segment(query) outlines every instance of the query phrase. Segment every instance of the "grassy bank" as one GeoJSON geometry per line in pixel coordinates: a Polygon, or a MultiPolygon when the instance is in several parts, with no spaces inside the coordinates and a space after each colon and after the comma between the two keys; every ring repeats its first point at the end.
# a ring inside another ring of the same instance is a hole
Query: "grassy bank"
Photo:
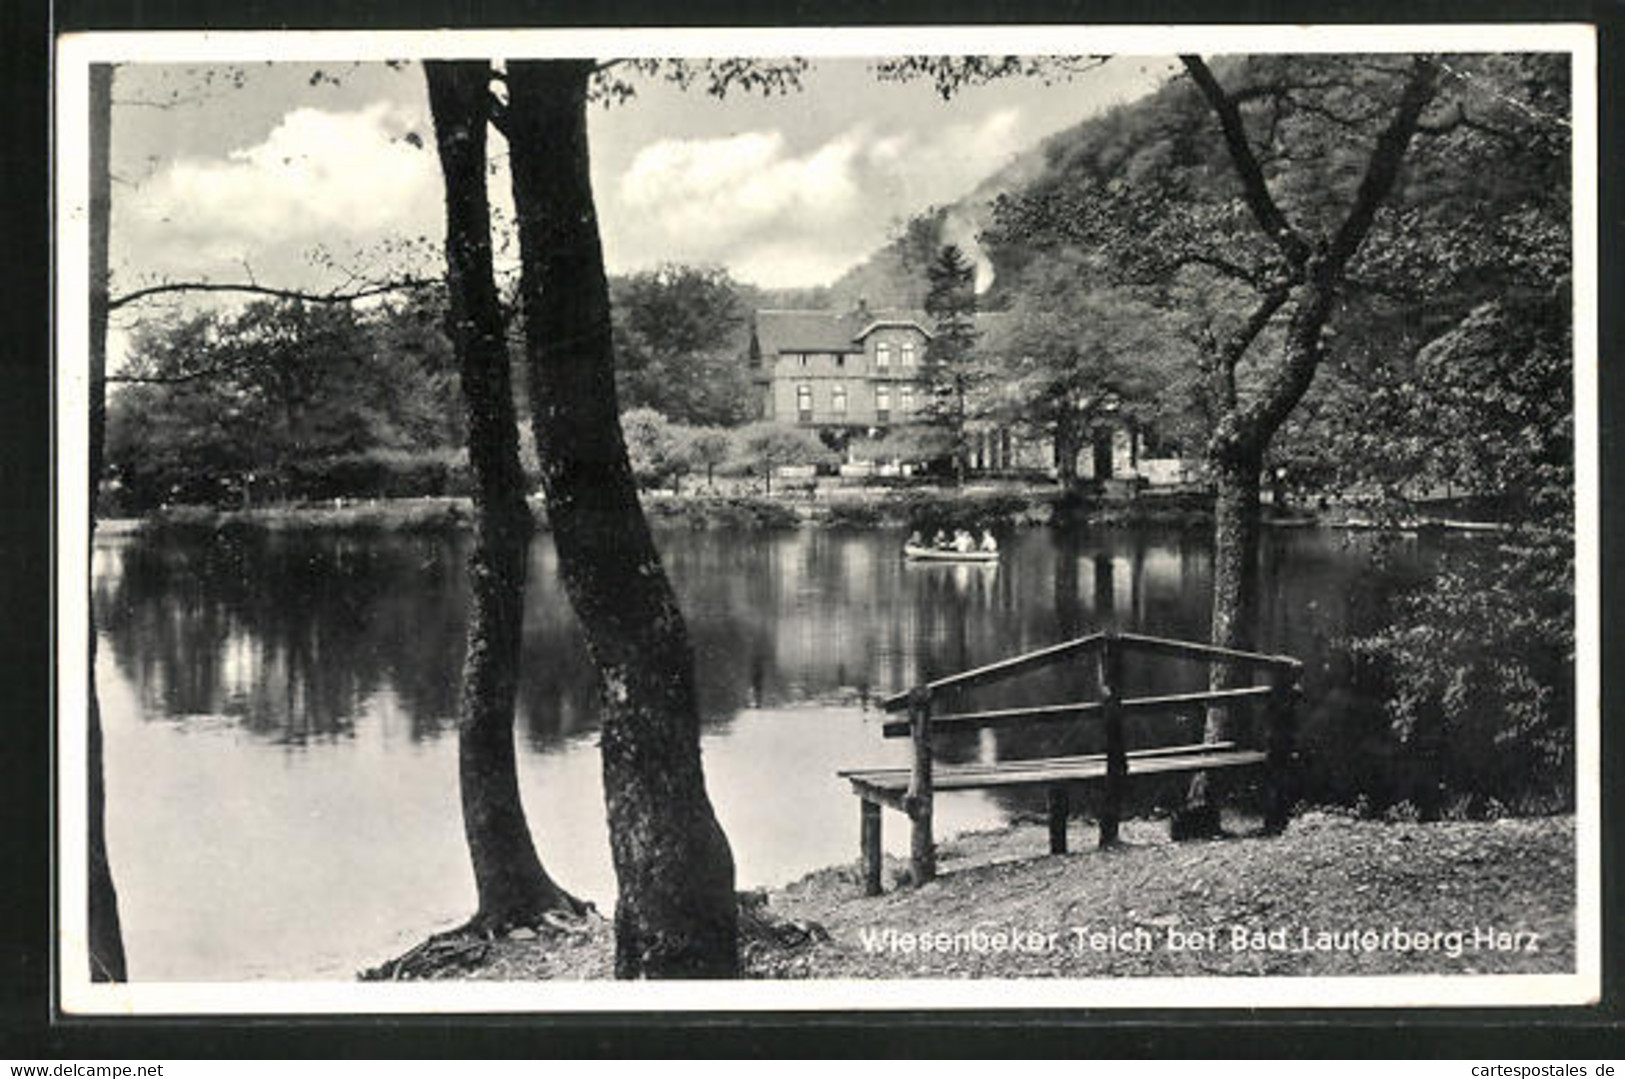
{"type": "MultiPolygon", "coordinates": [[[[1029,822],[943,844],[940,878],[922,888],[897,888],[902,863],[889,862],[886,894],[864,897],[855,865],[826,868],[747,903],[743,912],[746,975],[758,978],[941,978],[1552,973],[1574,970],[1574,821],[1567,817],[1428,823],[1386,823],[1311,812],[1278,837],[1258,836],[1255,822],[1231,821],[1233,838],[1174,845],[1158,822],[1127,821],[1122,848],[1096,852],[1085,824],[1072,823],[1073,854],[1049,856],[1045,827],[1029,822]]],[[[607,922],[593,915],[579,923],[447,946],[445,963],[425,969],[424,976],[518,980],[608,978],[612,973],[613,936],[607,922]]]]}
{"type": "MultiPolygon", "coordinates": [[[[652,527],[703,530],[764,531],[808,526],[859,530],[885,528],[933,530],[963,528],[1002,531],[1051,524],[1084,524],[1201,526],[1211,522],[1210,501],[1199,496],[1158,496],[1111,500],[1047,489],[835,488],[825,491],[795,491],[777,495],[644,492],[641,502],[652,527]]],[[[230,509],[196,506],[170,507],[141,518],[105,520],[98,525],[101,534],[207,534],[237,530],[268,532],[447,532],[470,527],[472,508],[468,498],[445,497],[335,501],[230,509]]],[[[539,497],[530,500],[539,528],[547,528],[545,505],[539,497]]]]}
{"type": "Polygon", "coordinates": [[[454,531],[471,525],[472,505],[468,498],[447,497],[377,500],[356,500],[232,509],[192,506],[166,508],[141,518],[99,521],[98,533],[105,535],[211,534],[220,532],[249,531],[272,533],[321,532],[437,532],[454,531]]]}

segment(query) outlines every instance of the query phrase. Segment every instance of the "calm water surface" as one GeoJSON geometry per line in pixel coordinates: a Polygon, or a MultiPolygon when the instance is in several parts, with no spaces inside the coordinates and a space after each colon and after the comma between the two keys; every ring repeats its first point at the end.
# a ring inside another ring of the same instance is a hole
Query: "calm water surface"
{"type": "MultiPolygon", "coordinates": [[[[93,569],[101,641],[96,672],[105,719],[110,841],[133,975],[144,980],[343,977],[469,915],[475,898],[462,837],[455,777],[455,718],[465,623],[464,538],[323,536],[151,541],[111,536],[98,542],[93,569]]],[[[780,534],[664,533],[659,539],[695,642],[708,786],[735,853],[740,887],[778,884],[856,855],[858,808],[837,768],[906,760],[906,742],[880,738],[881,715],[867,702],[917,681],[1109,625],[1183,638],[1205,636],[1212,557],[1204,533],[1115,531],[1070,535],[1039,529],[1012,536],[999,567],[911,566],[900,560],[901,535],[807,530],[780,534]]],[[[1490,787],[1505,780],[1506,762],[1464,741],[1448,760],[1420,760],[1397,744],[1334,641],[1379,619],[1394,588],[1424,571],[1431,554],[1411,543],[1373,571],[1365,541],[1314,530],[1267,535],[1263,646],[1305,658],[1307,701],[1301,721],[1311,799],[1392,801],[1437,781],[1440,768],[1490,787]]],[[[615,894],[603,817],[592,675],[545,536],[534,545],[518,723],[522,789],[543,860],[562,883],[608,910],[615,894]]],[[[970,760],[1095,748],[1087,732],[1063,737],[1012,732],[968,736],[943,747],[947,759],[970,760]]],[[[996,825],[1031,806],[1023,797],[966,792],[938,798],[940,834],[996,825]]],[[[1055,701],[1089,689],[1088,672],[1064,669],[977,696],[972,704],[1055,701]]],[[[1202,670],[1131,668],[1139,687],[1198,688],[1202,670]]],[[[1131,740],[1200,732],[1194,714],[1131,731],[1131,740]]],[[[889,813],[886,846],[906,852],[906,828],[889,813]]],[[[1135,791],[1145,809],[1174,793],[1152,787],[1135,791]]]]}

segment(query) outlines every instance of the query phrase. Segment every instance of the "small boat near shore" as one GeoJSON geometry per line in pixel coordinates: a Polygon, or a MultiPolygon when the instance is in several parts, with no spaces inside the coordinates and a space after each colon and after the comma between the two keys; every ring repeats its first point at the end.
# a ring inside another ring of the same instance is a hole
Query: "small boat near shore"
{"type": "Polygon", "coordinates": [[[979,550],[963,551],[905,544],[904,555],[907,560],[923,562],[980,563],[997,563],[1000,552],[979,550]]]}

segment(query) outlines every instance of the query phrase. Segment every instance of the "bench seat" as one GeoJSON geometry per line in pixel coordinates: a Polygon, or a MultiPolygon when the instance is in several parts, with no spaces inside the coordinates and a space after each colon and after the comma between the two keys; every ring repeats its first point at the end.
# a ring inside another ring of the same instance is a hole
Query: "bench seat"
{"type": "MultiPolygon", "coordinates": [[[[932,771],[932,788],[937,791],[945,791],[1076,782],[1105,778],[1108,760],[1105,754],[1088,755],[1016,760],[989,764],[939,765],[932,771]]],[[[1262,751],[1236,748],[1233,742],[1216,742],[1127,752],[1128,776],[1199,771],[1222,768],[1264,765],[1268,755],[1262,751]]],[[[909,787],[910,773],[908,766],[843,770],[837,774],[849,780],[859,796],[871,794],[890,804],[909,787]]]]}

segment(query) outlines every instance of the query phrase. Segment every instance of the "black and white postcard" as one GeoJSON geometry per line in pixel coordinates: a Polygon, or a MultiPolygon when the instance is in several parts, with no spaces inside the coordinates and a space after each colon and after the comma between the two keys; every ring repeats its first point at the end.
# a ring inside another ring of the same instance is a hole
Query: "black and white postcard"
{"type": "Polygon", "coordinates": [[[1590,27],[1528,24],[1384,27],[1043,27],[71,34],[59,39],[56,72],[57,973],[70,1015],[1586,1004],[1600,994],[1596,51],[1590,27]]]}

